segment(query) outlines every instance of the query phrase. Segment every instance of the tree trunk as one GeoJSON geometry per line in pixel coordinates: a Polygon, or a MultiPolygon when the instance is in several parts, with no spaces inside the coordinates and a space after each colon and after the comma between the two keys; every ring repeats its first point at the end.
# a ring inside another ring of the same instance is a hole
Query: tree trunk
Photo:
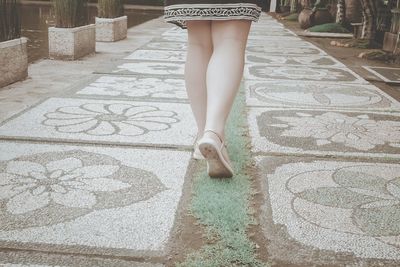
{"type": "Polygon", "coordinates": [[[293,13],[297,12],[297,7],[298,1],[296,0],[290,0],[290,12],[293,13]]]}
{"type": "Polygon", "coordinates": [[[377,13],[376,0],[361,0],[362,9],[363,21],[362,33],[361,34],[361,39],[369,40],[369,43],[372,44],[374,39],[375,39],[376,34],[377,20],[377,13]]]}
{"type": "Polygon", "coordinates": [[[337,9],[336,19],[336,23],[344,24],[345,22],[345,0],[338,0],[337,9]]]}

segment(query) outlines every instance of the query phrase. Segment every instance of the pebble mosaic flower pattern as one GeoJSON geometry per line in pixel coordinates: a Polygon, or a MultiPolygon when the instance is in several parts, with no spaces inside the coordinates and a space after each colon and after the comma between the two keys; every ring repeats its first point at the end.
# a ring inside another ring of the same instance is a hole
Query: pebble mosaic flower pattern
{"type": "Polygon", "coordinates": [[[283,128],[282,136],[306,138],[313,138],[318,146],[334,143],[338,143],[348,147],[363,151],[367,151],[374,148],[378,145],[388,144],[396,147],[400,142],[400,122],[396,121],[377,121],[370,119],[368,115],[348,116],[344,114],[333,112],[327,112],[320,115],[313,116],[312,114],[297,112],[295,117],[273,117],[283,123],[269,125],[274,127],[283,128]]]}
{"type": "Polygon", "coordinates": [[[78,94],[97,95],[102,95],[122,97],[142,97],[146,98],[157,97],[162,97],[186,99],[187,97],[184,80],[178,79],[164,79],[152,77],[153,78],[125,77],[105,76],[99,78],[88,86],[77,92],[78,94]]]}
{"type": "Polygon", "coordinates": [[[327,107],[356,107],[360,106],[364,107],[373,106],[378,106],[390,107],[387,99],[382,96],[377,89],[371,86],[349,84],[345,85],[339,85],[332,83],[319,83],[297,82],[293,81],[284,83],[278,82],[259,82],[249,85],[250,94],[259,100],[269,103],[272,101],[289,105],[295,105],[327,107]]]}
{"type": "Polygon", "coordinates": [[[274,223],[286,225],[288,232],[293,238],[302,243],[322,249],[351,252],[360,257],[395,259],[400,259],[400,222],[400,166],[393,164],[320,161],[312,162],[299,162],[280,165],[268,178],[269,189],[274,223]]]}
{"type": "Polygon", "coordinates": [[[108,136],[112,135],[133,136],[143,135],[151,131],[160,131],[170,129],[171,125],[178,122],[177,113],[173,111],[162,110],[157,107],[151,106],[138,106],[130,104],[126,104],[118,103],[114,104],[92,103],[88,103],[78,106],[69,106],[57,108],[56,111],[45,114],[46,119],[42,123],[47,126],[55,127],[58,132],[67,133],[83,133],[95,136],[108,136]]]}
{"type": "Polygon", "coordinates": [[[58,153],[54,152],[25,156],[7,161],[0,162],[0,209],[2,213],[0,220],[0,229],[4,230],[56,223],[81,216],[94,210],[115,207],[121,207],[149,198],[166,189],[154,174],[146,171],[125,166],[118,161],[108,156],[80,151],[62,152],[58,153]]]}
{"type": "Polygon", "coordinates": [[[325,81],[357,81],[356,77],[348,71],[337,68],[327,68],[305,67],[300,68],[295,66],[276,66],[254,65],[248,65],[248,72],[254,77],[246,77],[249,79],[253,78],[270,79],[300,80],[325,81]]]}

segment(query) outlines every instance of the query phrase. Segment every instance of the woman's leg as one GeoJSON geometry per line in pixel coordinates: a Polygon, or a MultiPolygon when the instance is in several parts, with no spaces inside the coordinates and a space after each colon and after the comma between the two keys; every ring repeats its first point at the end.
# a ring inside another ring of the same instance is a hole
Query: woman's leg
{"type": "Polygon", "coordinates": [[[211,31],[213,47],[213,53],[210,60],[207,71],[207,113],[205,129],[210,129],[218,133],[224,140],[224,131],[226,122],[233,104],[234,100],[239,88],[243,73],[245,58],[245,50],[248,36],[251,24],[250,20],[231,20],[227,21],[212,21],[211,26],[211,31]]]}
{"type": "Polygon", "coordinates": [[[212,52],[213,47],[211,37],[211,21],[187,21],[188,35],[188,41],[187,58],[185,68],[185,80],[187,92],[193,113],[195,117],[198,128],[198,135],[201,137],[205,126],[207,102],[207,95],[206,76],[207,68],[212,52]]]}

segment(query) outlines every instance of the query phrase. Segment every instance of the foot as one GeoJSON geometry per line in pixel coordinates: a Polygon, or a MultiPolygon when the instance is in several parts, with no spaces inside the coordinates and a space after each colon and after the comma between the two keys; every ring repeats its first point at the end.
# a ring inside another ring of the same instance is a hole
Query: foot
{"type": "Polygon", "coordinates": [[[231,164],[225,145],[224,141],[219,134],[211,130],[205,130],[203,137],[199,141],[199,148],[202,154],[207,161],[207,171],[210,177],[215,178],[231,178],[233,175],[233,170],[231,164]]]}

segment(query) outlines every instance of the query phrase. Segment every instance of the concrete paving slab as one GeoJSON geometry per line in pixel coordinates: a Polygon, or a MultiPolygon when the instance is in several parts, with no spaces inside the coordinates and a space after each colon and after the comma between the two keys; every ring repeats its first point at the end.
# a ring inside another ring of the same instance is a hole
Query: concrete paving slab
{"type": "Polygon", "coordinates": [[[36,140],[45,140],[73,142],[79,142],[138,145],[177,146],[189,147],[193,144],[196,133],[196,127],[189,104],[152,102],[141,102],[114,100],[96,100],[72,98],[51,98],[38,105],[0,124],[0,136],[4,138],[36,140]]]}
{"type": "Polygon", "coordinates": [[[371,66],[362,66],[366,69],[384,81],[388,83],[400,84],[400,68],[379,67],[371,66]]]}
{"type": "Polygon", "coordinates": [[[317,82],[295,81],[247,81],[245,83],[247,105],[253,106],[276,107],[293,107],[316,108],[339,109],[381,110],[395,110],[400,111],[400,103],[373,85],[363,84],[362,85],[356,84],[317,82]]]}
{"type": "Polygon", "coordinates": [[[248,40],[247,45],[250,46],[254,45],[255,46],[264,46],[266,50],[270,47],[276,48],[295,47],[299,47],[316,48],[316,46],[308,42],[304,42],[302,39],[292,40],[287,41],[278,39],[269,39],[265,40],[259,39],[250,39],[252,40],[248,40]]]}
{"type": "Polygon", "coordinates": [[[359,112],[337,110],[333,111],[312,109],[274,108],[250,108],[248,118],[253,148],[253,152],[305,155],[312,155],[358,157],[375,157],[400,158],[400,113],[359,111],[359,112]]]}
{"type": "Polygon", "coordinates": [[[187,95],[185,87],[185,83],[183,79],[164,78],[155,76],[153,77],[132,77],[110,76],[101,76],[84,88],[77,91],[76,95],[84,97],[114,98],[120,98],[124,100],[154,101],[155,100],[168,100],[172,101],[177,100],[187,100],[187,95]]]}
{"type": "Polygon", "coordinates": [[[257,41],[255,40],[267,42],[271,40],[279,41],[283,43],[285,42],[298,41],[302,41],[302,39],[296,36],[291,35],[283,36],[262,35],[261,35],[249,35],[248,40],[251,41],[257,41]]]}
{"type": "Polygon", "coordinates": [[[152,41],[143,46],[142,49],[149,50],[169,50],[186,51],[187,49],[187,44],[182,42],[173,42],[167,41],[169,42],[163,41],[165,42],[152,41]]]}
{"type": "Polygon", "coordinates": [[[88,254],[137,257],[159,257],[164,255],[181,194],[188,163],[191,157],[190,152],[163,150],[105,147],[71,146],[5,142],[0,142],[0,165],[1,187],[0,247],[52,252],[88,254]]]}
{"type": "Polygon", "coordinates": [[[296,66],[276,65],[266,64],[246,64],[244,71],[244,78],[250,80],[299,80],[310,81],[333,82],[358,83],[367,83],[362,77],[350,70],[345,68],[329,67],[323,67],[303,66],[300,68],[296,66]]]}
{"type": "Polygon", "coordinates": [[[310,66],[341,67],[345,67],[342,63],[330,56],[306,56],[290,55],[281,56],[271,55],[263,53],[251,53],[246,56],[247,63],[262,63],[276,65],[301,65],[310,66]]]}
{"type": "Polygon", "coordinates": [[[133,53],[123,59],[127,60],[131,60],[150,61],[158,61],[179,62],[185,62],[186,60],[186,54],[188,54],[184,51],[164,50],[149,50],[141,49],[133,52],[133,53]]]}
{"type": "Polygon", "coordinates": [[[152,42],[174,42],[183,43],[187,43],[187,36],[177,36],[179,37],[173,36],[159,36],[161,37],[156,37],[152,39],[152,42]]]}
{"type": "Polygon", "coordinates": [[[400,218],[400,182],[399,178],[400,168],[398,164],[366,162],[348,162],[307,158],[257,157],[257,163],[261,171],[265,203],[263,207],[262,220],[263,230],[268,241],[269,259],[279,262],[284,266],[291,264],[298,266],[400,266],[400,230],[398,222],[400,218]]]}
{"type": "MultiPolygon", "coordinates": [[[[314,47],[301,47],[291,46],[291,47],[283,45],[284,46],[279,47],[263,45],[257,45],[249,44],[246,49],[247,53],[247,54],[258,53],[262,53],[268,55],[298,55],[302,56],[307,55],[328,55],[324,51],[318,48],[314,47]],[[284,47],[284,49],[281,48],[284,47]]],[[[289,45],[293,45],[291,44],[289,43],[289,45]]]]}
{"type": "Polygon", "coordinates": [[[184,64],[178,63],[156,62],[151,62],[139,61],[137,62],[127,63],[123,63],[117,66],[117,70],[110,71],[112,74],[125,75],[165,75],[170,77],[173,76],[184,76],[184,64]]]}

